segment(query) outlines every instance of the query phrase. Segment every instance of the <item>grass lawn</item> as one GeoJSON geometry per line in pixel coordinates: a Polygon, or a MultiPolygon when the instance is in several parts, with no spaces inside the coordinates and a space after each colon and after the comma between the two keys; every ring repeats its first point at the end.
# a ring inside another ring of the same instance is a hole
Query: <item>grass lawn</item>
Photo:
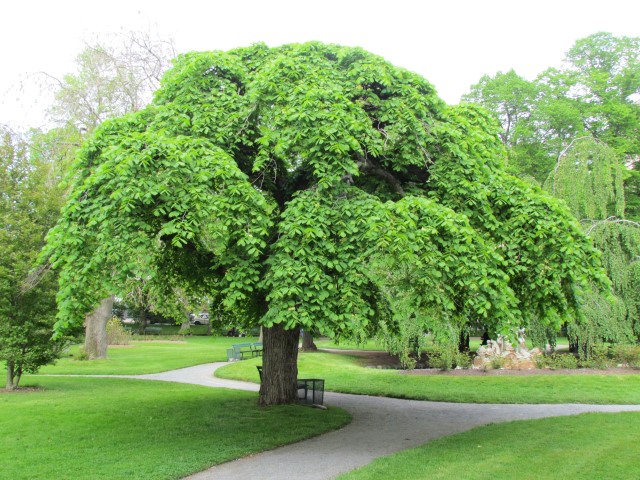
{"type": "Polygon", "coordinates": [[[344,425],[350,419],[346,412],[333,408],[325,411],[298,406],[288,406],[259,409],[255,393],[160,382],[122,379],[45,377],[25,377],[25,386],[36,385],[43,389],[33,392],[0,393],[0,477],[14,480],[23,479],[176,479],[216,464],[306,438],[344,425]]]}
{"type": "Polygon", "coordinates": [[[491,480],[533,479],[537,480],[569,478],[573,480],[590,480],[594,479],[623,480],[639,478],[640,461],[638,455],[638,445],[640,441],[640,412],[610,414],[594,413],[575,416],[523,421],[491,425],[437,440],[416,448],[376,460],[369,465],[339,477],[343,480],[403,479],[430,480],[463,478],[467,480],[491,480]]]}
{"type": "MultiPolygon", "coordinates": [[[[438,401],[480,403],[577,403],[602,404],[640,404],[640,375],[542,375],[520,376],[467,376],[457,377],[441,375],[431,376],[406,375],[396,370],[364,368],[358,358],[343,354],[317,353],[304,353],[299,356],[299,378],[324,378],[327,391],[438,401]]],[[[258,375],[254,365],[261,364],[261,359],[250,359],[234,363],[217,370],[216,374],[220,377],[258,382],[258,375]]]]}
{"type": "Polygon", "coordinates": [[[104,360],[80,361],[74,359],[81,346],[72,346],[68,355],[58,360],[55,365],[44,366],[40,369],[40,373],[47,374],[137,374],[154,373],[206,363],[223,361],[227,360],[226,351],[232,344],[257,341],[257,338],[245,338],[196,336],[198,337],[185,337],[184,342],[156,341],[134,341],[127,347],[109,346],[108,351],[108,358],[104,360]]]}

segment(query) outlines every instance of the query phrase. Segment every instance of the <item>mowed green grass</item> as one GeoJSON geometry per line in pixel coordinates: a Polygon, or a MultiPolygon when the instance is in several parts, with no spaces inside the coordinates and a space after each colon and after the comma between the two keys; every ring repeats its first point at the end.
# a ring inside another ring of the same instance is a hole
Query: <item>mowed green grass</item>
{"type": "MultiPolygon", "coordinates": [[[[474,403],[534,403],[640,404],[640,375],[541,375],[519,376],[483,376],[409,375],[397,370],[365,368],[359,358],[345,354],[325,353],[302,353],[299,357],[299,378],[324,378],[326,390],[338,392],[435,401],[474,403]]],[[[261,363],[261,359],[252,359],[234,363],[217,370],[218,377],[258,382],[258,376],[255,366],[261,363]]]]}
{"type": "Polygon", "coordinates": [[[376,460],[371,464],[339,477],[342,480],[423,480],[446,480],[462,478],[466,480],[511,480],[515,478],[522,480],[552,480],[565,478],[575,480],[605,479],[610,480],[628,480],[640,478],[640,457],[637,450],[640,440],[640,413],[619,413],[613,414],[591,413],[576,416],[520,421],[483,427],[437,440],[416,448],[376,460]]]}
{"type": "Polygon", "coordinates": [[[108,358],[103,360],[81,361],[76,359],[80,349],[78,345],[71,347],[68,354],[58,360],[55,365],[49,365],[41,368],[39,373],[48,374],[137,374],[156,373],[205,363],[227,361],[226,349],[237,343],[254,342],[258,338],[200,337],[186,337],[184,341],[133,341],[127,346],[109,346],[108,351],[108,358]]]}
{"type": "Polygon", "coordinates": [[[257,407],[257,393],[210,388],[165,382],[104,378],[32,377],[25,378],[25,385],[38,385],[42,390],[0,394],[0,478],[16,480],[51,479],[177,479],[210,466],[313,436],[341,426],[349,421],[349,414],[339,409],[321,410],[298,406],[285,406],[262,409],[257,407]]]}

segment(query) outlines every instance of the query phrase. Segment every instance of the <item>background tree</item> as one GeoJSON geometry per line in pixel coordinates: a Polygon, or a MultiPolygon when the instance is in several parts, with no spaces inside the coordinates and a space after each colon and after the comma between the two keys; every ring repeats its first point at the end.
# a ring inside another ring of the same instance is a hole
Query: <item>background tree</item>
{"type": "Polygon", "coordinates": [[[48,252],[61,277],[58,330],[78,322],[104,297],[122,288],[128,278],[152,272],[158,286],[211,298],[220,295],[227,307],[243,315],[247,323],[264,326],[264,373],[259,402],[266,405],[295,401],[299,331],[312,329],[336,337],[366,337],[381,332],[399,334],[407,318],[444,337],[458,335],[468,322],[482,319],[495,332],[510,335],[534,315],[541,323],[552,326],[578,308],[578,294],[592,283],[602,286],[606,283],[595,252],[568,211],[551,197],[504,173],[504,152],[495,124],[479,108],[465,107],[447,108],[427,81],[360,49],[312,43],[269,48],[261,44],[228,52],[189,53],[178,57],[149,108],[102,124],[83,147],[73,169],[73,187],[61,219],[49,238],[48,252]]]}
{"type": "MultiPolygon", "coordinates": [[[[47,134],[56,142],[56,149],[65,157],[74,157],[82,140],[105,120],[140,110],[150,101],[154,91],[158,88],[161,76],[170,64],[170,60],[175,54],[173,41],[153,37],[146,32],[130,32],[94,39],[76,58],[77,72],[65,75],[61,80],[51,77],[55,84],[55,100],[49,111],[49,115],[57,126],[47,134]]],[[[85,350],[90,359],[107,357],[106,323],[113,317],[107,310],[114,300],[110,296],[105,298],[102,307],[86,315],[85,350]]],[[[130,279],[129,284],[130,291],[121,292],[124,297],[144,286],[136,286],[130,279]]]]}
{"type": "Polygon", "coordinates": [[[54,223],[61,205],[62,195],[56,180],[55,164],[48,162],[37,152],[30,151],[28,142],[4,127],[0,132],[0,359],[6,363],[7,373],[6,388],[11,389],[18,387],[22,373],[33,373],[41,366],[57,358],[65,339],[51,340],[56,311],[55,298],[57,287],[56,276],[45,268],[37,268],[37,257],[43,245],[46,232],[54,223]]]}
{"type": "MultiPolygon", "coordinates": [[[[539,75],[535,81],[528,82],[511,71],[506,74],[499,73],[492,77],[484,76],[464,98],[468,101],[478,103],[489,109],[502,124],[505,143],[511,150],[510,158],[518,174],[535,177],[542,184],[554,167],[558,157],[577,137],[590,136],[604,143],[617,152],[621,163],[634,165],[640,153],[640,51],[640,37],[616,37],[608,33],[597,33],[577,41],[567,53],[563,67],[559,69],[549,69],[539,75]]],[[[629,182],[627,195],[630,208],[626,214],[631,218],[637,218],[637,173],[633,172],[633,182],[629,182]]]]}
{"type": "Polygon", "coordinates": [[[583,220],[605,219],[611,216],[624,217],[625,213],[625,196],[623,186],[624,166],[615,150],[590,136],[576,138],[559,156],[556,166],[547,179],[544,185],[545,189],[565,201],[576,218],[583,220]]]}
{"type": "Polygon", "coordinates": [[[86,44],[85,48],[76,58],[77,72],[67,74],[61,79],[50,77],[54,81],[55,99],[48,113],[57,125],[71,125],[81,132],[91,132],[106,119],[113,118],[141,109],[150,102],[154,91],[159,87],[161,77],[170,65],[170,60],[176,55],[172,39],[153,38],[150,33],[133,31],[99,37],[86,44]]]}

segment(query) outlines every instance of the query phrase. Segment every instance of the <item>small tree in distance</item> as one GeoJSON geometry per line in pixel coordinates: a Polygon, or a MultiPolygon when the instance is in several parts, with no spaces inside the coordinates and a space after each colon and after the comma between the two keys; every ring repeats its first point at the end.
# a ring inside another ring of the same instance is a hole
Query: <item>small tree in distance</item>
{"type": "Polygon", "coordinates": [[[103,298],[123,288],[128,278],[150,278],[158,297],[177,288],[203,298],[222,298],[226,307],[264,330],[264,377],[259,395],[262,406],[295,401],[299,329],[341,337],[401,334],[403,322],[410,321],[440,338],[457,338],[465,326],[480,319],[495,333],[510,335],[531,318],[557,329],[559,318],[571,318],[578,310],[580,293],[592,286],[608,288],[595,251],[565,207],[549,196],[504,173],[504,151],[494,123],[479,108],[446,106],[426,80],[363,50],[313,42],[272,48],[260,44],[227,52],[188,53],[177,58],[150,106],[139,112],[105,122],[85,144],[73,169],[74,182],[61,219],[49,238],[48,254],[61,277],[59,332],[81,320],[103,298]]]}
{"type": "Polygon", "coordinates": [[[4,127],[0,132],[0,361],[5,362],[7,368],[6,389],[17,388],[23,373],[34,373],[39,367],[57,358],[65,339],[51,340],[56,311],[55,296],[57,288],[56,276],[45,268],[37,268],[37,257],[44,243],[45,234],[55,221],[62,198],[56,182],[50,180],[53,168],[46,160],[30,151],[28,142],[4,127]]]}

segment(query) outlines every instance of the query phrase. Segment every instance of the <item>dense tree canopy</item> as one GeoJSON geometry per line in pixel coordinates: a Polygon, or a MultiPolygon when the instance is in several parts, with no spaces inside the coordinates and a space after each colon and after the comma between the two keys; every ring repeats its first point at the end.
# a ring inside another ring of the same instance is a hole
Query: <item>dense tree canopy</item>
{"type": "Polygon", "coordinates": [[[38,145],[43,146],[42,137],[34,132],[30,151],[29,142],[20,136],[4,128],[0,132],[0,360],[7,364],[7,388],[14,388],[18,386],[22,373],[35,372],[38,368],[54,359],[60,351],[62,339],[51,342],[55,317],[56,276],[45,268],[37,269],[37,259],[44,242],[46,232],[54,223],[61,204],[62,195],[58,188],[55,167],[42,155],[42,151],[32,150],[38,145]]]}
{"type": "Polygon", "coordinates": [[[167,291],[166,304],[178,287],[192,295],[219,294],[226,306],[244,314],[246,322],[266,326],[262,403],[289,401],[295,376],[295,352],[276,366],[274,336],[296,335],[298,328],[315,329],[333,336],[366,336],[381,331],[395,333],[408,317],[429,331],[456,335],[468,322],[480,320],[494,332],[509,334],[532,318],[557,328],[557,319],[578,308],[580,292],[591,284],[606,286],[597,254],[565,207],[546,194],[504,173],[504,150],[493,121],[475,107],[446,107],[426,80],[361,49],[310,43],[270,48],[262,44],[226,52],[191,53],[179,56],[164,78],[152,104],[140,112],[105,122],[84,146],[73,169],[72,191],[59,223],[49,238],[48,254],[61,274],[59,329],[77,322],[103,298],[124,288],[128,278],[148,278],[156,291],[167,291]]]}

